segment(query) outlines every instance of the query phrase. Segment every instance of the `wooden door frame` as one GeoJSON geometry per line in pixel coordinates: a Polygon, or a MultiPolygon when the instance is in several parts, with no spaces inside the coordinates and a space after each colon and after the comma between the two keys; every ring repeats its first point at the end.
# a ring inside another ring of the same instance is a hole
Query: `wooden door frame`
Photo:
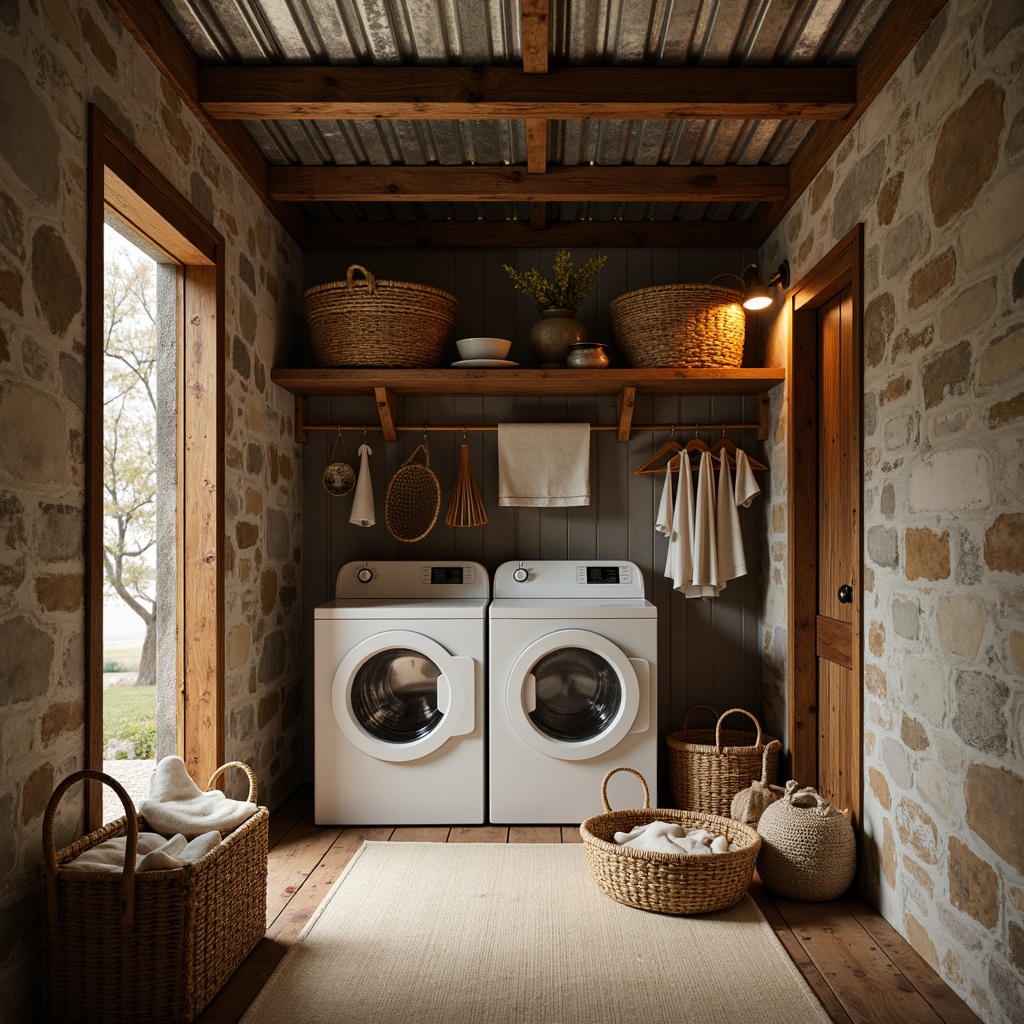
{"type": "MultiPolygon", "coordinates": [[[[89,108],[89,178],[87,248],[86,465],[85,564],[86,588],[86,768],[102,769],[103,443],[103,351],[104,213],[108,207],[180,266],[178,310],[187,309],[187,316],[178,316],[178,494],[189,496],[177,508],[179,589],[177,632],[178,749],[194,779],[204,788],[213,772],[224,760],[224,571],[225,257],[224,238],[190,205],[152,163],[94,105],[89,108]]],[[[89,831],[101,824],[102,794],[98,783],[86,785],[86,824],[89,831]]]]}
{"type": "MultiPolygon", "coordinates": [[[[862,637],[863,617],[862,475],[862,365],[863,225],[857,224],[796,287],[791,297],[792,341],[787,369],[788,509],[788,734],[791,760],[790,777],[810,786],[817,781],[817,647],[816,643],[818,504],[817,457],[818,410],[817,339],[818,309],[848,285],[852,294],[851,379],[845,383],[850,388],[851,428],[850,490],[856,555],[853,568],[853,644],[852,657],[859,750],[863,743],[862,701],[863,671],[862,637]]],[[[857,779],[854,806],[850,808],[854,821],[860,822],[863,775],[857,779]]]]}

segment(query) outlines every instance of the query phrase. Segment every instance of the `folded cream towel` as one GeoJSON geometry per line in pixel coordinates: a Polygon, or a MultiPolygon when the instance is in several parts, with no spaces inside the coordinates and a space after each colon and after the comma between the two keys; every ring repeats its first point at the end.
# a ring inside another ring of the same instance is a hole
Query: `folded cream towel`
{"type": "Polygon", "coordinates": [[[151,779],[149,798],[140,802],[138,808],[154,831],[170,837],[180,832],[188,840],[211,831],[230,833],[258,811],[256,803],[229,799],[219,790],[204,793],[190,778],[181,757],[169,756],[162,759],[154,769],[151,779]]]}
{"type": "MultiPolygon", "coordinates": [[[[140,832],[136,860],[136,872],[178,869],[189,863],[195,863],[221,843],[221,834],[216,831],[209,831],[189,841],[179,833],[169,839],[154,833],[140,832]]],[[[64,866],[62,870],[116,873],[123,872],[126,852],[127,837],[109,839],[86,851],[64,866]]]]}
{"type": "Polygon", "coordinates": [[[370,477],[368,456],[372,453],[372,449],[364,443],[359,446],[358,451],[360,458],[359,476],[356,483],[349,523],[362,527],[372,527],[375,523],[374,501],[372,485],[370,477]]]}
{"type": "Polygon", "coordinates": [[[559,507],[589,505],[590,425],[586,423],[546,424],[498,424],[499,506],[559,507]]]}

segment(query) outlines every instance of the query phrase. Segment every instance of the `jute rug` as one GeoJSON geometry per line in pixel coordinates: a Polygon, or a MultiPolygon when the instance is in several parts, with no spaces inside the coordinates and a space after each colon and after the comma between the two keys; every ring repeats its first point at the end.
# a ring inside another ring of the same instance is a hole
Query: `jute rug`
{"type": "Polygon", "coordinates": [[[352,1024],[627,1024],[828,1024],[828,1017],[749,896],[729,910],[699,917],[676,917],[644,912],[620,905],[603,894],[591,877],[582,845],[367,843],[361,848],[245,1015],[242,1023],[325,1022],[352,1024]]]}

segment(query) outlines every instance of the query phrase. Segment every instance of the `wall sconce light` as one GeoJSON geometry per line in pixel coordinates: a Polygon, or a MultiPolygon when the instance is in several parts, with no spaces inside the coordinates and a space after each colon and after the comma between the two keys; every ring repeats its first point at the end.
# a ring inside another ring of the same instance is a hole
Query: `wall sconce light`
{"type": "Polygon", "coordinates": [[[740,282],[743,286],[743,296],[741,301],[744,308],[750,310],[761,310],[772,304],[773,300],[768,288],[778,285],[784,290],[788,288],[790,283],[790,271],[788,260],[784,260],[770,277],[766,286],[757,263],[749,264],[740,275],[729,273],[719,274],[712,278],[710,284],[724,277],[730,277],[740,282]]]}

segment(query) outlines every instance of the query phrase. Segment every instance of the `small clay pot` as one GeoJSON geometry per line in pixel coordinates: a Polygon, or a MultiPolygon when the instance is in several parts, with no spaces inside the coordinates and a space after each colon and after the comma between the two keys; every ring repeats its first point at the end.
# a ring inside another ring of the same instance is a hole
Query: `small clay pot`
{"type": "Polygon", "coordinates": [[[566,364],[572,368],[590,369],[595,368],[607,368],[610,364],[606,346],[600,343],[583,342],[570,346],[566,364]]]}

